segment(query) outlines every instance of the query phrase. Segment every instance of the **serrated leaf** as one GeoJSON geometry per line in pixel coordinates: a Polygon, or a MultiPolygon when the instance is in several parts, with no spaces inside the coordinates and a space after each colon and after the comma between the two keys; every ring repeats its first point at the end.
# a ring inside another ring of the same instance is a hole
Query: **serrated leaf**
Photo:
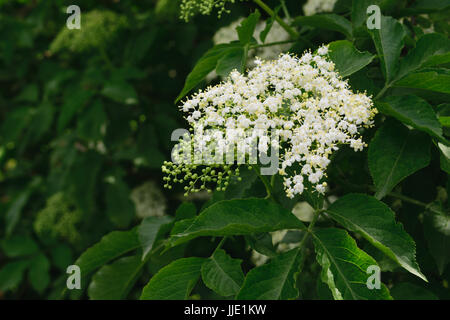
{"type": "Polygon", "coordinates": [[[377,108],[384,114],[394,117],[404,123],[427,133],[440,139],[445,139],[442,135],[442,128],[440,123],[432,106],[428,104],[425,100],[413,95],[408,95],[404,96],[389,96],[381,102],[377,103],[377,108]]]}
{"type": "Polygon", "coordinates": [[[79,265],[82,276],[86,276],[96,269],[104,265],[110,261],[121,256],[126,253],[141,247],[136,228],[133,229],[128,231],[114,231],[106,235],[97,243],[88,249],[76,260],[75,265],[79,265]]]}
{"type": "Polygon", "coordinates": [[[401,51],[403,47],[403,40],[405,36],[405,32],[401,24],[395,19],[391,17],[381,16],[381,29],[374,29],[369,31],[371,35],[381,62],[382,70],[387,83],[391,82],[398,70],[399,59],[401,51]]]}
{"type": "Polygon", "coordinates": [[[239,71],[242,70],[246,60],[245,52],[243,48],[236,48],[230,50],[223,56],[218,60],[216,68],[216,72],[219,76],[226,77],[231,71],[235,69],[239,71]]]}
{"type": "Polygon", "coordinates": [[[294,20],[296,25],[305,26],[309,26],[323,29],[328,30],[336,31],[342,33],[348,38],[352,38],[352,26],[350,22],[345,18],[339,15],[333,14],[318,14],[310,16],[302,16],[298,17],[294,20]]]}
{"type": "Polygon", "coordinates": [[[344,40],[339,40],[341,41],[336,41],[329,44],[329,55],[331,59],[334,63],[341,76],[344,77],[348,76],[354,73],[368,65],[372,61],[375,56],[367,52],[361,52],[356,49],[350,41],[344,40]]]}
{"type": "Polygon", "coordinates": [[[436,33],[428,34],[421,37],[417,42],[416,47],[409,51],[407,56],[400,61],[400,69],[395,79],[400,79],[409,73],[414,72],[421,68],[433,66],[450,62],[450,40],[444,35],[436,33]]]}
{"type": "Polygon", "coordinates": [[[410,88],[427,90],[449,94],[450,94],[450,72],[448,72],[444,69],[440,70],[411,73],[400,80],[395,82],[393,86],[400,87],[405,87],[410,88]]]}
{"type": "Polygon", "coordinates": [[[194,68],[189,74],[186,79],[185,84],[181,92],[177,98],[175,102],[177,102],[198,85],[209,73],[215,69],[219,60],[220,59],[231,50],[241,47],[241,43],[235,42],[228,44],[220,44],[215,46],[207,51],[197,62],[194,68]]]}
{"type": "Polygon", "coordinates": [[[322,267],[322,279],[329,287],[332,292],[335,299],[354,300],[368,300],[391,299],[388,289],[382,283],[380,289],[369,289],[367,285],[368,276],[370,276],[367,272],[368,266],[377,265],[375,260],[363,251],[357,247],[356,242],[348,234],[345,230],[331,228],[314,230],[312,233],[317,256],[317,260],[322,267]]]}
{"type": "Polygon", "coordinates": [[[435,261],[439,272],[442,275],[450,261],[450,217],[447,215],[439,214],[431,212],[427,212],[425,216],[424,223],[424,231],[425,237],[427,241],[429,250],[435,261]]]}
{"type": "Polygon", "coordinates": [[[299,293],[298,289],[295,286],[295,276],[299,271],[300,258],[299,253],[299,249],[295,248],[274,258],[267,264],[254,268],[247,274],[243,285],[236,298],[239,300],[280,300],[294,299],[298,297],[299,293]]]}
{"type": "Polygon", "coordinates": [[[159,272],[151,278],[147,285],[143,289],[140,299],[143,300],[176,300],[187,299],[200,276],[202,264],[205,262],[205,258],[190,257],[176,260],[158,271],[159,272]]]}
{"type": "Polygon", "coordinates": [[[109,265],[104,266],[95,273],[88,288],[88,294],[90,299],[95,300],[116,300],[125,299],[142,272],[142,268],[144,264],[141,260],[139,255],[121,258],[113,263],[109,265]]]}
{"type": "Polygon", "coordinates": [[[332,218],[350,231],[358,232],[371,243],[404,268],[413,274],[427,281],[426,277],[422,274],[416,261],[416,252],[414,240],[406,232],[401,224],[396,222],[394,212],[385,204],[370,196],[363,194],[349,194],[335,201],[326,211],[332,218]]]}
{"type": "Polygon", "coordinates": [[[237,294],[244,280],[244,275],[241,268],[242,260],[231,258],[224,250],[220,249],[215,251],[211,257],[202,264],[201,271],[202,279],[206,286],[220,295],[225,297],[237,294]]]}
{"type": "Polygon", "coordinates": [[[180,221],[176,223],[171,233],[169,244],[174,246],[200,236],[214,236],[245,235],[254,233],[267,232],[285,229],[303,229],[304,225],[291,212],[268,200],[251,198],[253,199],[224,200],[216,203],[210,206],[200,213],[196,218],[180,221]]]}
{"type": "Polygon", "coordinates": [[[139,226],[138,231],[139,239],[141,243],[143,249],[142,260],[144,260],[148,254],[152,249],[159,232],[162,226],[168,224],[172,222],[172,218],[168,216],[164,216],[160,217],[149,217],[145,218],[139,226]]]}
{"type": "Polygon", "coordinates": [[[420,132],[409,129],[397,122],[389,121],[379,129],[370,143],[368,154],[369,169],[375,185],[376,191],[375,197],[380,200],[388,193],[401,181],[408,176],[428,165],[430,161],[430,140],[428,136],[420,132]]]}
{"type": "Polygon", "coordinates": [[[244,45],[248,44],[252,40],[255,29],[260,17],[260,12],[256,9],[255,12],[251,14],[245,19],[241,22],[241,23],[236,29],[241,44],[244,45]]]}

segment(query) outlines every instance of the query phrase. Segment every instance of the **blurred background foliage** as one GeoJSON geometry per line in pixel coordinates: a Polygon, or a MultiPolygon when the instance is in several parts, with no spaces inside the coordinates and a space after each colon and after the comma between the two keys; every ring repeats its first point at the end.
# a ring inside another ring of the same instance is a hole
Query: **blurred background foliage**
{"type": "MultiPolygon", "coordinates": [[[[162,190],[161,164],[170,157],[172,130],[186,126],[174,102],[181,89],[187,75],[204,52],[213,46],[213,36],[216,31],[250,12],[255,6],[247,2],[230,5],[231,13],[219,19],[214,15],[197,17],[188,24],[178,18],[179,0],[111,0],[88,1],[32,0],[0,0],[0,299],[34,299],[85,298],[85,292],[76,290],[65,296],[61,295],[66,285],[66,268],[85,250],[110,231],[130,229],[147,216],[173,215],[183,199],[183,190],[162,190]],[[66,7],[76,3],[81,9],[81,30],[66,29],[66,7]]],[[[432,298],[449,298],[450,267],[439,273],[426,247],[421,220],[421,208],[406,204],[398,210],[407,230],[416,241],[419,264],[430,279],[425,295],[432,298]]],[[[439,194],[436,184],[445,185],[436,164],[410,177],[404,185],[409,196],[425,202],[432,202],[439,194]]],[[[148,280],[148,274],[154,274],[163,266],[181,256],[207,256],[216,245],[209,240],[198,239],[185,245],[179,246],[150,261],[140,284],[141,288],[148,280]]],[[[337,155],[338,166],[330,175],[330,180],[340,181],[342,171],[353,181],[370,181],[365,165],[366,151],[362,154],[342,153],[337,155]]],[[[256,177],[243,171],[246,185],[213,194],[213,200],[264,194],[264,187],[256,182],[248,191],[256,177]]],[[[237,237],[226,245],[230,254],[244,260],[243,269],[247,270],[255,264],[243,238],[237,237]]],[[[302,298],[331,297],[320,281],[315,282],[314,277],[301,276],[302,298]]],[[[418,289],[420,296],[423,283],[408,274],[387,274],[384,283],[408,282],[406,287],[395,288],[401,295],[418,289]]],[[[311,31],[308,38],[315,46],[340,38],[336,33],[311,31]]],[[[437,13],[434,19],[438,28],[448,35],[447,16],[437,13]]],[[[288,1],[290,11],[295,16],[301,14],[303,1],[288,1]]],[[[312,253],[306,258],[312,267],[304,272],[318,272],[319,268],[312,253]]],[[[204,298],[218,298],[214,294],[200,286],[195,292],[204,298]]],[[[206,199],[195,195],[191,199],[199,209],[206,199]]],[[[352,191],[353,186],[339,183],[340,193],[352,191]]],[[[303,52],[306,43],[296,43],[291,51],[303,52]]],[[[348,11],[348,1],[338,1],[342,12],[348,11]]],[[[140,290],[130,292],[130,298],[138,298],[140,290]]],[[[430,19],[419,19],[418,23],[430,25],[430,19]]],[[[439,162],[439,154],[434,154],[433,161],[439,162]]],[[[361,240],[369,253],[370,245],[361,240]]],[[[267,1],[274,7],[278,1],[267,1]]],[[[383,271],[390,270],[387,261],[383,271]]],[[[355,74],[356,87],[360,78],[355,74]]]]}

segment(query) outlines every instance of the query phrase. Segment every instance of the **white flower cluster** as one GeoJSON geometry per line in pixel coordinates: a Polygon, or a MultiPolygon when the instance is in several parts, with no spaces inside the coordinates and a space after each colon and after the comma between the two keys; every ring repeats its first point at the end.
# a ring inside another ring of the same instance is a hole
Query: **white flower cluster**
{"type": "MultiPolygon", "coordinates": [[[[238,40],[238,35],[236,29],[245,18],[240,18],[229,25],[221,28],[214,34],[213,40],[216,45],[218,44],[227,43],[238,40]]],[[[277,45],[258,48],[252,52],[250,52],[250,55],[257,56],[264,60],[276,58],[281,52],[288,50],[291,46],[291,44],[283,44],[277,45]]],[[[289,35],[279,23],[275,21],[266,37],[265,42],[266,43],[285,41],[290,39],[289,35]]],[[[256,26],[253,36],[258,42],[258,44],[262,44],[259,35],[265,28],[265,23],[261,21],[256,26]]]]}
{"type": "Polygon", "coordinates": [[[152,216],[161,216],[165,215],[166,207],[166,200],[163,193],[154,181],[148,181],[143,184],[139,186],[132,190],[130,197],[133,202],[135,206],[137,216],[142,219],[152,216]]]}
{"type": "Polygon", "coordinates": [[[208,129],[222,130],[227,141],[218,140],[214,145],[222,146],[238,144],[241,150],[250,150],[254,142],[253,137],[242,139],[240,132],[266,132],[258,137],[259,141],[257,147],[260,154],[267,153],[269,146],[278,150],[280,158],[279,174],[283,175],[286,194],[291,198],[303,192],[308,186],[323,194],[326,189],[326,169],[330,161],[330,155],[342,144],[348,144],[356,151],[362,150],[366,145],[362,140],[358,131],[359,127],[369,127],[373,125],[372,119],[377,112],[370,97],[362,93],[353,93],[347,84],[334,69],[334,63],[328,59],[328,46],[323,46],[314,54],[307,52],[300,58],[287,54],[282,54],[277,60],[269,61],[255,60],[256,67],[245,75],[233,70],[227,80],[215,86],[199,92],[181,106],[182,111],[187,114],[186,118],[194,132],[202,134],[195,140],[198,144],[200,139],[204,139],[203,144],[208,145],[213,137],[203,134],[208,129]],[[271,132],[271,137],[267,137],[267,132],[271,132]],[[274,133],[277,139],[273,139],[274,133]]]}
{"type": "Polygon", "coordinates": [[[303,9],[305,16],[310,16],[319,13],[329,12],[333,11],[334,6],[337,0],[308,0],[306,4],[303,7],[303,9]]]}

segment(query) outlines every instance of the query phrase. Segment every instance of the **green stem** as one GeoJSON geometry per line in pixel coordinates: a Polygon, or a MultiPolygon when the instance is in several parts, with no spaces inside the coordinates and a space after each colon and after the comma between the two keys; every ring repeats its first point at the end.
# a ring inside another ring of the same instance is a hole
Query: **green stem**
{"type": "Polygon", "coordinates": [[[377,100],[381,98],[390,87],[390,85],[386,84],[377,95],[375,98],[375,100],[377,100]]]}
{"type": "Polygon", "coordinates": [[[431,207],[431,203],[425,203],[409,197],[398,193],[392,192],[391,192],[386,195],[389,196],[394,197],[406,202],[419,206],[420,206],[428,210],[437,214],[442,214],[444,213],[431,207]]]}
{"type": "Polygon", "coordinates": [[[290,21],[291,19],[289,12],[286,5],[285,0],[280,0],[282,7],[284,13],[287,19],[290,21]]]}
{"type": "Polygon", "coordinates": [[[263,10],[275,19],[290,35],[292,38],[297,39],[299,36],[299,34],[285,22],[277,15],[276,15],[274,11],[262,1],[260,0],[253,0],[256,4],[260,6],[263,10]]]}
{"type": "Polygon", "coordinates": [[[296,42],[296,40],[284,40],[286,41],[281,41],[273,42],[265,44],[261,44],[253,45],[250,47],[251,49],[265,47],[271,46],[284,44],[296,42]]]}
{"type": "Polygon", "coordinates": [[[322,210],[315,210],[313,217],[306,231],[306,232],[299,245],[299,249],[301,249],[306,241],[312,230],[322,210]]]}
{"type": "Polygon", "coordinates": [[[271,185],[266,178],[266,177],[260,174],[259,169],[257,166],[253,166],[254,171],[255,171],[259,178],[263,183],[266,189],[266,194],[267,192],[266,198],[265,196],[266,199],[271,198],[274,200],[275,200],[273,196],[273,190],[271,185]]]}
{"type": "Polygon", "coordinates": [[[222,247],[225,242],[227,238],[227,236],[223,237],[219,243],[214,251],[214,252],[213,254],[222,247]]]}

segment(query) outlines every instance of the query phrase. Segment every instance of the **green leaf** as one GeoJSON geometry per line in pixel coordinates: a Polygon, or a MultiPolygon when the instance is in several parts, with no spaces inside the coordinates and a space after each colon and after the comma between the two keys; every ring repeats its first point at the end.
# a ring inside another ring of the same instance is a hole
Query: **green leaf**
{"type": "Polygon", "coordinates": [[[450,147],[440,143],[438,143],[438,147],[440,152],[440,165],[441,169],[449,174],[450,174],[450,147]]]}
{"type": "Polygon", "coordinates": [[[88,106],[83,114],[79,118],[77,125],[77,132],[80,137],[87,140],[93,141],[97,141],[102,140],[103,136],[102,131],[102,127],[107,123],[107,117],[105,112],[103,108],[103,105],[100,99],[97,99],[92,105],[88,106]]]}
{"type": "Polygon", "coordinates": [[[349,230],[359,233],[376,247],[404,268],[413,274],[427,281],[426,277],[421,273],[415,257],[416,255],[415,244],[413,240],[406,232],[400,222],[396,224],[394,212],[385,204],[370,196],[363,194],[348,194],[334,202],[326,211],[333,219],[349,230]]]}
{"type": "Polygon", "coordinates": [[[274,15],[269,17],[266,21],[266,25],[263,31],[262,30],[259,36],[262,43],[265,43],[266,38],[270,31],[275,21],[276,21],[274,17],[276,16],[281,8],[281,5],[279,5],[272,11],[274,11],[274,15]]]}
{"type": "Polygon", "coordinates": [[[247,274],[243,285],[236,298],[239,300],[281,300],[294,299],[298,297],[299,292],[295,285],[296,276],[299,271],[300,258],[299,253],[299,249],[295,248],[274,258],[267,264],[254,268],[247,274]]]}
{"type": "Polygon", "coordinates": [[[345,230],[330,228],[319,229],[312,232],[317,256],[317,260],[322,267],[322,279],[330,288],[335,299],[354,300],[368,300],[391,299],[389,292],[386,287],[382,283],[380,289],[369,289],[367,285],[367,281],[370,275],[366,272],[369,266],[377,265],[376,261],[366,253],[357,247],[356,242],[348,234],[345,230]]]}
{"type": "Polygon", "coordinates": [[[114,183],[108,183],[106,189],[105,194],[106,208],[106,212],[110,220],[115,226],[121,228],[127,228],[135,216],[135,208],[133,203],[129,196],[130,194],[130,190],[125,182],[119,177],[115,177],[114,183]]]}
{"type": "Polygon", "coordinates": [[[218,202],[210,206],[203,211],[195,218],[177,222],[172,230],[169,242],[172,246],[179,244],[200,236],[214,236],[245,235],[254,233],[267,232],[285,229],[303,229],[304,225],[291,212],[268,200],[260,199],[241,199],[237,200],[227,200],[218,202]]]}
{"type": "Polygon", "coordinates": [[[90,100],[94,92],[90,90],[86,90],[76,86],[73,90],[77,93],[76,95],[72,94],[72,91],[70,91],[71,94],[66,97],[64,103],[61,108],[60,114],[58,118],[57,124],[58,132],[61,133],[66,127],[78,111],[84,108],[86,103],[90,100]]]}
{"type": "Polygon", "coordinates": [[[405,96],[390,96],[381,102],[377,103],[377,108],[384,114],[394,117],[404,123],[438,138],[446,140],[442,135],[442,128],[440,123],[432,106],[428,104],[425,100],[413,95],[407,95],[405,96]]]}
{"type": "Polygon", "coordinates": [[[269,257],[273,257],[277,256],[276,249],[273,244],[272,237],[269,233],[265,232],[266,233],[252,234],[245,237],[247,241],[251,248],[259,253],[269,257]]]}
{"type": "Polygon", "coordinates": [[[109,265],[104,266],[95,273],[88,288],[88,294],[90,299],[95,300],[116,300],[125,299],[142,272],[142,268],[144,264],[141,260],[139,255],[121,258],[109,265]]]}
{"type": "Polygon", "coordinates": [[[231,258],[223,249],[217,249],[210,258],[203,263],[201,270],[202,279],[206,286],[220,295],[225,297],[235,295],[237,294],[244,280],[244,275],[241,268],[242,260],[231,258]]]}
{"type": "Polygon", "coordinates": [[[205,262],[205,258],[189,257],[191,258],[184,258],[174,261],[160,270],[156,275],[154,275],[142,291],[141,300],[177,300],[186,299],[189,297],[190,293],[200,277],[202,264],[205,262]]]}
{"type": "Polygon", "coordinates": [[[375,198],[380,199],[387,194],[401,181],[408,176],[428,165],[430,161],[430,139],[424,134],[414,130],[410,130],[398,122],[389,121],[382,126],[377,132],[369,145],[368,158],[369,168],[376,190],[375,198]]]}
{"type": "Polygon", "coordinates": [[[231,49],[217,61],[216,72],[219,76],[226,77],[231,71],[235,69],[240,71],[245,63],[246,59],[245,52],[244,48],[239,48],[231,49]]]}
{"type": "Polygon", "coordinates": [[[260,17],[260,12],[256,9],[255,12],[251,14],[245,19],[241,22],[241,23],[236,29],[241,44],[244,45],[248,44],[252,40],[255,29],[260,17]]]}
{"type": "Polygon", "coordinates": [[[298,17],[294,20],[295,24],[302,26],[309,26],[323,29],[328,30],[336,31],[342,33],[348,38],[352,38],[352,26],[350,22],[345,18],[339,15],[333,14],[318,14],[310,16],[302,16],[298,17]]]}
{"type": "Polygon", "coordinates": [[[0,272],[0,291],[4,292],[16,289],[20,284],[22,280],[24,271],[29,265],[29,260],[20,260],[18,261],[11,262],[3,266],[0,272]]]}
{"type": "Polygon", "coordinates": [[[375,56],[372,55],[368,52],[361,52],[356,49],[350,41],[345,40],[341,40],[330,43],[329,48],[329,55],[332,61],[334,62],[337,69],[342,77],[346,77],[354,73],[368,65],[372,61],[375,56]]]}
{"type": "Polygon", "coordinates": [[[438,119],[442,126],[445,127],[450,127],[450,116],[440,116],[438,119]]]}
{"type": "Polygon", "coordinates": [[[440,70],[420,72],[409,74],[409,75],[394,83],[394,86],[399,87],[405,87],[410,88],[427,90],[449,94],[450,94],[450,73],[444,69],[440,69],[440,70]]]}
{"type": "Polygon", "coordinates": [[[0,243],[0,246],[6,256],[13,258],[17,257],[30,255],[38,251],[38,246],[34,240],[29,236],[16,235],[10,238],[3,239],[0,243]]]}
{"type": "Polygon", "coordinates": [[[400,79],[409,73],[414,72],[421,68],[433,66],[450,62],[450,40],[444,35],[436,33],[428,34],[421,37],[417,42],[416,47],[409,51],[407,56],[400,61],[400,69],[395,79],[400,79]]]}
{"type": "Polygon", "coordinates": [[[424,231],[425,237],[427,241],[429,250],[435,261],[439,272],[442,275],[444,272],[446,267],[450,261],[450,216],[431,212],[427,212],[425,216],[424,223],[424,231]]]}
{"type": "Polygon", "coordinates": [[[35,177],[30,183],[12,202],[7,211],[5,215],[5,223],[6,221],[5,229],[6,237],[10,236],[13,232],[20,218],[23,209],[27,203],[31,194],[40,184],[42,180],[40,177],[35,177]]]}
{"type": "Polygon", "coordinates": [[[142,260],[144,260],[149,252],[151,251],[159,233],[161,226],[168,224],[172,222],[172,218],[168,216],[163,216],[161,217],[148,217],[144,219],[138,228],[139,239],[141,243],[143,250],[142,260]]]}
{"type": "Polygon", "coordinates": [[[450,8],[450,0],[419,0],[414,3],[411,7],[407,8],[407,12],[416,13],[428,13],[440,11],[443,11],[449,8],[450,8]]]}
{"type": "Polygon", "coordinates": [[[50,283],[50,262],[46,256],[41,253],[31,260],[28,275],[31,285],[38,293],[42,294],[45,289],[47,288],[50,283]]]}
{"type": "Polygon", "coordinates": [[[105,85],[101,92],[102,95],[118,103],[121,103],[129,105],[138,104],[138,98],[137,93],[133,86],[126,82],[122,80],[115,80],[107,83],[105,85]]]}
{"type": "Polygon", "coordinates": [[[54,107],[47,103],[44,103],[34,110],[33,108],[33,113],[32,118],[27,128],[19,147],[20,152],[23,152],[27,146],[32,145],[38,142],[43,136],[51,127],[53,121],[54,113],[54,107]]]}
{"type": "Polygon", "coordinates": [[[96,269],[106,264],[106,263],[140,247],[140,243],[136,228],[128,231],[114,231],[106,235],[97,243],[85,251],[77,260],[74,264],[79,266],[83,276],[87,275],[96,269]]]}
{"type": "Polygon", "coordinates": [[[177,102],[193,89],[212,71],[216,68],[218,62],[224,55],[228,53],[232,50],[242,47],[240,43],[235,42],[228,44],[221,44],[217,45],[210,49],[198,60],[196,65],[186,78],[185,84],[181,92],[177,98],[175,102],[177,102]]]}
{"type": "Polygon", "coordinates": [[[177,221],[186,219],[190,219],[195,217],[197,213],[197,209],[195,205],[191,202],[184,202],[176,209],[175,220],[177,221]]]}
{"type": "Polygon", "coordinates": [[[405,36],[405,32],[401,24],[395,19],[391,17],[381,16],[381,29],[374,29],[369,31],[373,39],[376,49],[381,61],[382,69],[384,75],[387,83],[390,83],[398,71],[398,63],[403,45],[403,40],[405,36]]]}
{"type": "Polygon", "coordinates": [[[394,285],[390,292],[392,296],[395,300],[438,300],[438,298],[435,294],[428,290],[420,286],[415,285],[410,283],[403,282],[394,285]]]}

